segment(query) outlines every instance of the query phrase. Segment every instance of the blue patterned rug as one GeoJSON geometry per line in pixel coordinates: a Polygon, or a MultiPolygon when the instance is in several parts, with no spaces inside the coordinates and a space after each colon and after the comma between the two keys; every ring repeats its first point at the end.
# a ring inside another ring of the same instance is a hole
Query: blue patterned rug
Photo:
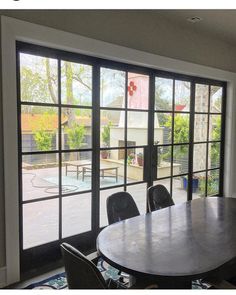
{"type": "MultiPolygon", "coordinates": [[[[63,272],[64,273],[57,274],[41,281],[33,283],[24,288],[26,289],[56,289],[58,290],[63,289],[67,289],[67,282],[65,273],[63,272]]],[[[120,276],[118,274],[119,271],[113,267],[107,264],[104,260],[100,259],[99,260],[97,266],[100,271],[102,274],[105,280],[111,279],[115,281],[119,280],[120,276]]]]}
{"type": "Polygon", "coordinates": [[[25,289],[67,289],[67,282],[66,278],[65,273],[61,273],[56,275],[55,275],[48,278],[44,280],[31,284],[24,288],[25,289]]]}
{"type": "MultiPolygon", "coordinates": [[[[66,277],[64,272],[50,277],[41,281],[28,285],[25,289],[54,289],[59,290],[64,289],[68,289],[66,277]]],[[[113,267],[104,262],[102,259],[99,259],[97,266],[100,271],[102,274],[105,280],[110,279],[114,280],[115,281],[119,280],[120,277],[118,273],[119,271],[113,267]]],[[[198,279],[197,281],[193,281],[192,285],[192,289],[209,289],[210,287],[211,286],[205,283],[201,283],[198,279]]]]}

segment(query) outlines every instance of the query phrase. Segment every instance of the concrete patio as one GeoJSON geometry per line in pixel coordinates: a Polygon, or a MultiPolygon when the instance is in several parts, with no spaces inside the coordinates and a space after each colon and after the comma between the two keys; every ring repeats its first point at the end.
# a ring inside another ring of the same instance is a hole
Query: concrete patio
{"type": "MultiPolygon", "coordinates": [[[[59,210],[59,198],[26,204],[23,207],[23,243],[25,249],[58,239],[59,218],[58,214],[59,210]]],[[[91,230],[91,193],[83,193],[76,195],[63,197],[62,202],[62,236],[67,237],[91,230]]],[[[23,194],[24,200],[34,200],[45,197],[53,196],[58,194],[58,167],[38,169],[23,169],[23,194]]],[[[107,187],[107,189],[100,191],[100,226],[107,226],[106,201],[107,197],[113,193],[123,190],[122,187],[116,188],[109,188],[115,185],[124,183],[123,178],[119,176],[117,184],[113,176],[101,179],[101,187],[107,187]]],[[[63,166],[62,171],[62,185],[64,194],[79,192],[91,189],[91,177],[87,176],[83,182],[80,174],[77,181],[76,173],[71,173],[65,176],[65,169],[63,166]]],[[[141,184],[127,186],[127,190],[133,197],[142,215],[146,212],[146,194],[147,186],[145,182],[141,184]]],[[[173,199],[176,204],[187,201],[187,192],[182,188],[181,179],[176,177],[173,181],[173,199]]],[[[170,182],[168,178],[164,180],[157,181],[153,184],[164,184],[170,191],[170,182]]],[[[194,193],[193,198],[199,197],[198,193],[194,193]]],[[[129,179],[130,183],[135,180],[129,179]]]]}

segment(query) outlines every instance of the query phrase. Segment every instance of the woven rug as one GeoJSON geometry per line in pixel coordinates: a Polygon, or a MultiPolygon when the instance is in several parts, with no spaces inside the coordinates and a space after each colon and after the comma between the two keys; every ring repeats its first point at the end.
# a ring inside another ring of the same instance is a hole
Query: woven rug
{"type": "MultiPolygon", "coordinates": [[[[31,284],[24,288],[25,289],[67,289],[67,282],[66,277],[64,271],[63,273],[57,274],[49,277],[41,281],[36,282],[31,284]]],[[[118,274],[119,271],[105,262],[104,260],[100,259],[99,260],[97,266],[103,276],[105,280],[111,279],[115,281],[119,280],[120,276],[118,274]]]]}
{"type": "Polygon", "coordinates": [[[25,289],[66,289],[67,287],[67,283],[65,273],[62,273],[55,275],[48,278],[44,280],[37,282],[31,284],[24,288],[25,289]]]}
{"type": "MultiPolygon", "coordinates": [[[[64,271],[63,273],[57,274],[53,276],[51,276],[41,281],[33,283],[24,288],[26,289],[55,289],[59,290],[63,289],[67,289],[67,282],[66,277],[64,271]]],[[[119,280],[118,270],[108,264],[101,259],[99,259],[97,266],[100,271],[102,274],[105,280],[110,279],[114,280],[115,281],[119,280]]],[[[209,289],[210,286],[208,284],[202,283],[198,280],[197,281],[193,281],[192,285],[192,289],[209,289]]]]}

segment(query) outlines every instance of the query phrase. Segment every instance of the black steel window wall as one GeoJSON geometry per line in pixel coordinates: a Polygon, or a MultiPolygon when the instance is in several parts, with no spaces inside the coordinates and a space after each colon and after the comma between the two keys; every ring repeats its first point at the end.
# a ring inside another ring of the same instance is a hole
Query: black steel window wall
{"type": "Polygon", "coordinates": [[[19,157],[21,270],[23,274],[26,270],[42,265],[47,261],[53,261],[60,257],[59,244],[65,240],[85,251],[94,249],[98,232],[107,224],[105,203],[108,196],[117,191],[127,191],[132,194],[141,212],[146,213],[146,190],[148,186],[159,183],[166,186],[176,203],[212,195],[223,196],[224,149],[226,94],[226,83],[218,81],[168,72],[63,51],[20,42],[17,42],[17,66],[19,157]]]}

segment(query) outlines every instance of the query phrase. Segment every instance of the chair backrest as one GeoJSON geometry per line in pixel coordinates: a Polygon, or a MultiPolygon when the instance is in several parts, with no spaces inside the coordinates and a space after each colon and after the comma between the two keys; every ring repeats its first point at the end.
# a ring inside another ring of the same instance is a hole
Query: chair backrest
{"type": "Polygon", "coordinates": [[[147,193],[147,199],[149,212],[164,208],[174,205],[174,202],[170,194],[164,185],[154,185],[156,186],[149,187],[147,193]]]}
{"type": "Polygon", "coordinates": [[[106,202],[107,208],[107,212],[108,220],[109,224],[110,224],[130,218],[140,215],[139,211],[136,204],[131,195],[127,192],[117,192],[119,193],[115,193],[108,197],[106,202]]]}
{"type": "Polygon", "coordinates": [[[104,279],[100,272],[97,268],[95,264],[89,260],[79,251],[70,245],[66,243],[61,243],[61,249],[62,253],[64,262],[66,275],[69,289],[106,289],[107,287],[104,279]]]}

